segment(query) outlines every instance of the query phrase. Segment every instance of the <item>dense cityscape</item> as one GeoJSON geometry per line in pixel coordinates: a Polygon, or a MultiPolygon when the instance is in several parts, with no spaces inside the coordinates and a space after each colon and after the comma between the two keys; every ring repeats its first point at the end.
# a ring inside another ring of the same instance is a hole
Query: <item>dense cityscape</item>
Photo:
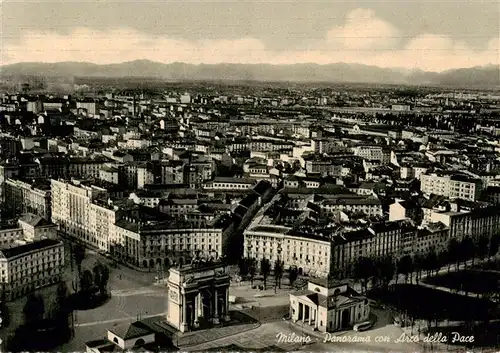
{"type": "Polygon", "coordinates": [[[498,346],[500,206],[500,167],[498,147],[500,100],[497,92],[397,87],[323,87],[270,85],[164,84],[165,88],[117,89],[115,83],[91,83],[68,94],[32,93],[28,83],[19,84],[19,92],[2,94],[0,107],[1,139],[0,193],[2,204],[2,340],[7,351],[47,350],[107,352],[116,349],[142,348],[149,351],[227,349],[266,349],[271,350],[324,349],[409,350],[455,345],[484,348],[498,346]],[[431,338],[436,334],[447,335],[447,341],[431,338]]]}
{"type": "Polygon", "coordinates": [[[158,1],[100,0],[0,1],[0,352],[288,352],[413,353],[427,352],[500,353],[500,0],[353,0],[347,1],[303,0],[178,0],[158,1]]]}

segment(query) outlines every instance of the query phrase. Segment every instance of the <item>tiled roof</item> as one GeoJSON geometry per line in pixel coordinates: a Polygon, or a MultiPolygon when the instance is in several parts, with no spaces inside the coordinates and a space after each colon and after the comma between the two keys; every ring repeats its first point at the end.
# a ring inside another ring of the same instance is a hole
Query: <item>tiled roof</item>
{"type": "Polygon", "coordinates": [[[124,340],[128,340],[146,335],[153,333],[148,327],[139,321],[130,324],[126,323],[121,325],[116,326],[109,330],[111,332],[115,334],[124,340]]]}

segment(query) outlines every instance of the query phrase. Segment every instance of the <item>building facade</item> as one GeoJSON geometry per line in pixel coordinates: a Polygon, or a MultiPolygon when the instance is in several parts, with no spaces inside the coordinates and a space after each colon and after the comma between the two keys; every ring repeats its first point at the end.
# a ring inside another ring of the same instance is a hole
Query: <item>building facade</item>
{"type": "Polygon", "coordinates": [[[12,300],[40,288],[57,283],[61,280],[64,263],[64,246],[62,242],[52,239],[45,239],[26,244],[6,249],[0,250],[0,259],[1,281],[7,300],[12,300]]]}
{"type": "Polygon", "coordinates": [[[17,214],[30,213],[35,214],[49,221],[51,220],[51,195],[50,186],[42,183],[28,183],[28,182],[16,179],[8,179],[5,183],[5,194],[8,201],[5,205],[7,211],[13,214],[17,214]]]}
{"type": "Polygon", "coordinates": [[[421,184],[421,191],[426,195],[436,194],[437,195],[441,195],[451,199],[460,199],[472,201],[477,201],[481,196],[483,185],[481,179],[475,179],[459,175],[439,175],[435,173],[430,174],[424,174],[420,176],[421,184]]]}
{"type": "Polygon", "coordinates": [[[221,263],[196,263],[178,268],[171,268],[169,272],[168,283],[168,307],[167,322],[181,332],[191,331],[197,328],[206,327],[211,325],[218,324],[222,321],[229,321],[229,292],[230,278],[226,271],[226,267],[221,263]]]}
{"type": "Polygon", "coordinates": [[[308,284],[307,289],[290,294],[290,317],[295,322],[300,322],[304,325],[308,325],[316,330],[323,332],[333,332],[352,328],[356,323],[360,323],[368,320],[370,313],[370,307],[367,298],[361,295],[355,291],[346,284],[338,283],[332,283],[332,281],[324,281],[316,283],[311,281],[308,284]]]}

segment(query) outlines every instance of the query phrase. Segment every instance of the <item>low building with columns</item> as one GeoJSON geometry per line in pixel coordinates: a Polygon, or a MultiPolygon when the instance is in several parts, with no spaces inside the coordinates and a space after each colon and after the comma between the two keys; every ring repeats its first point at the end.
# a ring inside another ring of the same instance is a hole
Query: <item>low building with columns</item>
{"type": "Polygon", "coordinates": [[[308,283],[307,289],[290,294],[290,317],[294,322],[298,322],[304,325],[308,325],[314,329],[323,332],[333,332],[352,327],[357,323],[363,322],[368,320],[370,312],[370,307],[367,298],[361,295],[348,286],[347,284],[324,279],[326,280],[315,280],[308,283]]]}
{"type": "Polygon", "coordinates": [[[182,332],[191,331],[198,328],[208,327],[219,324],[222,321],[229,321],[229,292],[230,278],[227,273],[226,266],[220,262],[206,262],[198,261],[186,266],[169,269],[168,286],[168,309],[167,322],[172,326],[182,332]]]}

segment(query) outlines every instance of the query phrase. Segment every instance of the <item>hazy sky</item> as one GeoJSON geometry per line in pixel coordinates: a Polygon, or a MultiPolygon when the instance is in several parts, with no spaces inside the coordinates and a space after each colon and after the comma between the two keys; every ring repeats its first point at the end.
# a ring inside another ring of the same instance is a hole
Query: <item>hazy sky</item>
{"type": "Polygon", "coordinates": [[[250,1],[246,0],[222,1],[189,0],[135,1],[114,0],[67,1],[0,0],[1,64],[32,62],[84,61],[102,64],[147,59],[161,62],[214,63],[263,63],[284,64],[309,62],[322,64],[339,62],[358,63],[387,67],[416,68],[433,71],[500,63],[500,1],[462,0],[383,0],[361,1],[356,0],[292,1],[274,0],[250,1]]]}

